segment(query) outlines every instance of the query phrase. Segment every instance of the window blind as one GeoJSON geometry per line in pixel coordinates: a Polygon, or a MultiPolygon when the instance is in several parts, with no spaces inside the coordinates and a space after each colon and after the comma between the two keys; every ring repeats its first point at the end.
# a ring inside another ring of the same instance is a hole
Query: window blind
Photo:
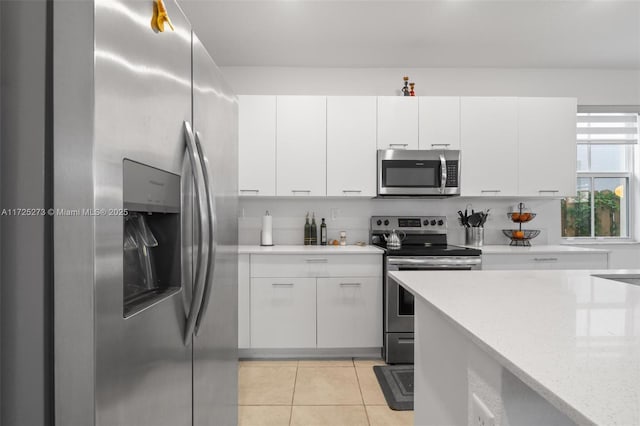
{"type": "Polygon", "coordinates": [[[606,112],[581,112],[579,111],[577,115],[577,144],[638,144],[638,138],[639,124],[638,126],[639,114],[636,112],[620,112],[616,113],[606,112]]]}

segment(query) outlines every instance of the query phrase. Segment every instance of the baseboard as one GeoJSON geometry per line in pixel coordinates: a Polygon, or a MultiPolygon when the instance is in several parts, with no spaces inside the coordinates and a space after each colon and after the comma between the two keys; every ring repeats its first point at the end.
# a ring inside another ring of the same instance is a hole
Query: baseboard
{"type": "Polygon", "coordinates": [[[375,347],[373,348],[267,348],[263,349],[255,348],[240,348],[238,352],[240,359],[313,359],[328,359],[353,358],[378,359],[382,357],[382,347],[375,347]]]}

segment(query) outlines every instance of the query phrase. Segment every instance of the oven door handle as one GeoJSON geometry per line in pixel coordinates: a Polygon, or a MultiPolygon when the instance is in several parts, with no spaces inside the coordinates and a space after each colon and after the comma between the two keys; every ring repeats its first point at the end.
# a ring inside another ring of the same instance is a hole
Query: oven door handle
{"type": "Polygon", "coordinates": [[[399,268],[400,269],[404,266],[415,268],[423,267],[426,268],[440,268],[444,269],[449,268],[467,268],[481,265],[481,260],[480,256],[475,256],[473,257],[453,257],[449,258],[443,257],[431,257],[411,258],[389,257],[387,259],[387,265],[399,268]]]}
{"type": "Polygon", "coordinates": [[[447,176],[447,171],[446,160],[444,154],[440,154],[439,157],[440,157],[441,169],[441,180],[440,193],[444,193],[446,188],[447,176]]]}

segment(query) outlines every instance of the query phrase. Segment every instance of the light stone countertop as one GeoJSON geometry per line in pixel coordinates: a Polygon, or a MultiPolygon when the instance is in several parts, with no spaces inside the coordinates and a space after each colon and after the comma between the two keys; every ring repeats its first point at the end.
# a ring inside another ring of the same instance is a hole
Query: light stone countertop
{"type": "Polygon", "coordinates": [[[593,277],[592,273],[611,274],[640,274],[640,270],[573,271],[551,270],[527,271],[399,271],[388,273],[418,297],[424,299],[464,334],[530,387],[579,424],[591,423],[606,425],[640,425],[640,287],[611,280],[593,277]]]}
{"type": "Polygon", "coordinates": [[[605,249],[599,249],[583,247],[578,247],[566,245],[543,245],[526,247],[503,245],[486,245],[479,247],[466,246],[464,247],[479,248],[483,254],[554,254],[577,253],[607,253],[611,250],[605,249]]]}
{"type": "Polygon", "coordinates": [[[381,255],[385,252],[378,247],[369,245],[365,246],[350,245],[344,246],[328,246],[282,245],[269,246],[249,245],[240,245],[238,248],[238,254],[301,254],[305,255],[312,254],[377,254],[381,255]]]}

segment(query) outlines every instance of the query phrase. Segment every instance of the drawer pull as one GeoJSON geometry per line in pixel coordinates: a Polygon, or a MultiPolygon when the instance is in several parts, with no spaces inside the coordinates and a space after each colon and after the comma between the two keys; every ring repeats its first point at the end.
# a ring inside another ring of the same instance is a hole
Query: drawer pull
{"type": "Polygon", "coordinates": [[[277,287],[293,287],[294,285],[294,283],[272,283],[272,286],[277,287]]]}
{"type": "Polygon", "coordinates": [[[240,190],[241,194],[243,192],[250,192],[258,194],[261,191],[258,189],[242,189],[240,190]]]}
{"type": "Polygon", "coordinates": [[[546,189],[548,190],[540,190],[537,192],[544,193],[556,193],[560,191],[558,190],[546,189]]]}
{"type": "Polygon", "coordinates": [[[361,190],[344,190],[341,192],[346,193],[360,193],[363,191],[361,190]]]}
{"type": "Polygon", "coordinates": [[[550,257],[546,258],[534,258],[534,261],[541,262],[553,262],[558,261],[558,258],[553,257],[550,257]]]}
{"type": "Polygon", "coordinates": [[[326,258],[309,258],[304,260],[308,263],[328,263],[328,259],[326,258]]]}
{"type": "Polygon", "coordinates": [[[406,143],[402,144],[398,143],[393,143],[395,144],[389,144],[390,148],[391,147],[397,146],[406,148],[409,145],[406,143]]]}
{"type": "Polygon", "coordinates": [[[413,344],[414,342],[414,338],[398,338],[397,341],[398,344],[413,344]]]}
{"type": "Polygon", "coordinates": [[[291,192],[295,194],[296,193],[309,193],[310,195],[311,191],[312,190],[291,190],[291,192]]]}
{"type": "Polygon", "coordinates": [[[361,283],[359,282],[342,282],[341,281],[340,286],[345,287],[361,287],[361,283]]]}
{"type": "Polygon", "coordinates": [[[447,147],[451,145],[449,144],[431,144],[432,147],[440,146],[447,147]]]}
{"type": "Polygon", "coordinates": [[[491,190],[481,190],[481,193],[497,193],[501,192],[501,190],[495,189],[491,190]]]}

